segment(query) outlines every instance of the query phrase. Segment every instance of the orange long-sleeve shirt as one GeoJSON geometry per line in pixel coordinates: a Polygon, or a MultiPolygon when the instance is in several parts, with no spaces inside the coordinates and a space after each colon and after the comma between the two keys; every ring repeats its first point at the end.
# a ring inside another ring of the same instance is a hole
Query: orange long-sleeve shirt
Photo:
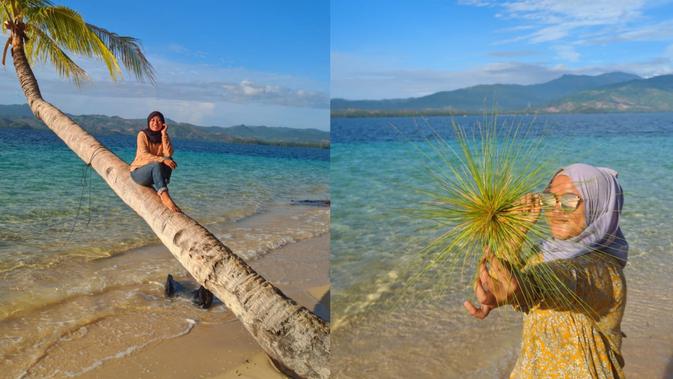
{"type": "Polygon", "coordinates": [[[168,134],[162,134],[162,143],[150,143],[145,133],[141,131],[138,133],[137,140],[137,149],[135,158],[130,165],[130,172],[140,167],[153,162],[161,162],[173,155],[173,148],[168,134]]]}

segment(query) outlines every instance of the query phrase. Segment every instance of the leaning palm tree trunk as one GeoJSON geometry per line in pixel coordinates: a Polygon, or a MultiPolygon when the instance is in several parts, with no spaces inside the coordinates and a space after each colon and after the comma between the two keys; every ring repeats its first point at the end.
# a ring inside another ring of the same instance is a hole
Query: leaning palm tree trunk
{"type": "Polygon", "coordinates": [[[308,378],[327,378],[329,374],[328,362],[329,350],[329,326],[305,308],[298,305],[258,274],[206,229],[188,216],[168,210],[160,201],[153,190],[136,184],[131,179],[128,165],[110,151],[58,109],[42,98],[37,81],[27,60],[22,41],[15,37],[12,46],[13,61],[18,78],[32,112],[63,140],[85,163],[90,164],[120,198],[145,220],[162,242],[196,280],[216,295],[231,310],[266,353],[287,369],[298,376],[308,378]]]}

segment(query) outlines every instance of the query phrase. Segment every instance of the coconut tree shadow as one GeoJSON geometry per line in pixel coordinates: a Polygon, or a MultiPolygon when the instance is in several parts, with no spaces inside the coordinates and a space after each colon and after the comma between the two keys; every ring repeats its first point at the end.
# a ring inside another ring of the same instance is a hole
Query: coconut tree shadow
{"type": "Polygon", "coordinates": [[[664,372],[663,379],[673,379],[673,356],[671,356],[667,365],[664,372]]]}
{"type": "Polygon", "coordinates": [[[327,290],[327,291],[316,305],[312,311],[320,318],[326,322],[330,322],[330,294],[331,290],[327,290]]]}

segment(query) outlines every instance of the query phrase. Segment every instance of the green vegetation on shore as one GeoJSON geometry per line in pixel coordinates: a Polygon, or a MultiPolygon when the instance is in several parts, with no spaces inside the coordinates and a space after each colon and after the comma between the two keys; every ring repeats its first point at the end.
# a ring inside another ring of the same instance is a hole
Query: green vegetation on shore
{"type": "Polygon", "coordinates": [[[626,112],[673,112],[673,75],[663,75],[645,79],[626,73],[615,72],[595,76],[581,75],[566,75],[545,83],[530,85],[510,85],[506,84],[482,85],[450,91],[444,91],[416,98],[374,100],[356,100],[332,99],[331,117],[385,117],[434,116],[483,114],[485,109],[493,108],[501,112],[515,114],[626,112]]]}
{"type": "MultiPolygon", "coordinates": [[[[329,148],[330,144],[329,132],[312,129],[297,129],[293,128],[239,125],[230,127],[207,127],[167,120],[171,128],[171,136],[175,139],[197,140],[232,143],[329,148]]],[[[93,115],[71,115],[72,119],[93,135],[136,135],[138,131],[146,127],[146,119],[127,119],[115,116],[93,115]]],[[[0,128],[13,128],[48,129],[41,121],[34,117],[27,105],[0,105],[0,128]]]]}

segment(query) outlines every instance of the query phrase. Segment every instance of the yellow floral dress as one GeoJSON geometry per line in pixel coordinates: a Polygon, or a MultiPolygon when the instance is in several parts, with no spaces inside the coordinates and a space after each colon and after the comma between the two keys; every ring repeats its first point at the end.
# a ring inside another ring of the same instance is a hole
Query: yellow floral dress
{"type": "Polygon", "coordinates": [[[532,283],[534,290],[529,291],[529,296],[535,298],[529,309],[525,309],[521,350],[510,378],[624,378],[623,368],[624,362],[621,353],[622,332],[620,326],[626,302],[626,283],[622,268],[614,258],[602,256],[598,253],[591,253],[576,258],[542,263],[540,254],[529,260],[522,272],[523,282],[532,283]],[[549,279],[551,272],[554,279],[549,279]]]}

